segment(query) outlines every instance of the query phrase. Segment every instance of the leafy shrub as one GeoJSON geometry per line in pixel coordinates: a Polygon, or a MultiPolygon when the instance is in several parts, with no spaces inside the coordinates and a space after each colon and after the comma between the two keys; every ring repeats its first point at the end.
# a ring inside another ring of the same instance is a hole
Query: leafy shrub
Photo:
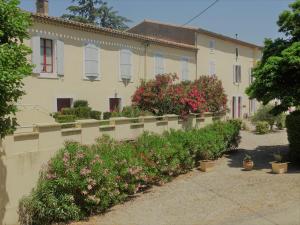
{"type": "Polygon", "coordinates": [[[289,115],[287,116],[286,121],[287,131],[289,143],[289,153],[291,160],[300,162],[300,111],[294,111],[289,115]]]}
{"type": "Polygon", "coordinates": [[[194,81],[194,82],[197,86],[199,91],[204,93],[205,98],[206,102],[207,111],[212,112],[224,112],[226,111],[227,97],[224,90],[222,83],[216,76],[200,76],[198,80],[194,81]]]}
{"type": "Polygon", "coordinates": [[[103,114],[99,111],[93,110],[90,112],[90,116],[92,119],[101,120],[101,114],[103,114]]]}
{"type": "Polygon", "coordinates": [[[75,110],[75,114],[77,118],[82,119],[87,119],[91,117],[91,115],[90,115],[92,110],[91,109],[90,107],[84,107],[78,106],[80,107],[76,107],[75,110]]]}
{"type": "Polygon", "coordinates": [[[262,105],[253,116],[252,118],[252,122],[256,123],[261,121],[265,121],[268,122],[269,125],[271,130],[272,130],[274,125],[278,125],[278,128],[282,128],[280,127],[285,126],[285,116],[283,113],[276,115],[272,114],[272,110],[274,109],[274,106],[270,104],[266,105],[262,105]]]}
{"type": "Polygon", "coordinates": [[[73,106],[74,108],[83,107],[88,107],[88,101],[84,100],[76,100],[75,102],[74,100],[73,106]]]}
{"type": "Polygon", "coordinates": [[[281,130],[285,128],[286,126],[286,114],[282,113],[278,115],[276,119],[276,125],[279,130],[281,130]]]}
{"type": "Polygon", "coordinates": [[[75,122],[76,118],[76,116],[72,115],[64,115],[58,114],[54,116],[56,122],[61,123],[66,123],[75,122]]]}
{"type": "Polygon", "coordinates": [[[156,115],[173,114],[184,116],[191,112],[202,112],[206,110],[206,106],[204,96],[204,94],[198,90],[197,86],[191,83],[181,83],[179,84],[174,82],[178,79],[176,75],[170,74],[163,75],[157,75],[154,80],[143,81],[134,94],[132,98],[133,105],[138,106],[141,110],[148,111],[156,115]]]}
{"type": "Polygon", "coordinates": [[[140,136],[135,143],[122,143],[105,136],[98,139],[94,145],[88,146],[73,142],[69,142],[53,157],[42,171],[36,187],[29,196],[22,199],[19,205],[19,215],[21,225],[49,225],[55,222],[66,222],[72,220],[78,220],[95,213],[103,212],[114,205],[124,201],[131,195],[153,185],[169,180],[174,176],[186,172],[195,166],[195,160],[202,159],[214,159],[220,156],[226,151],[237,146],[240,127],[240,123],[235,121],[218,122],[198,130],[186,131],[171,131],[161,135],[146,133],[140,136]]]}
{"type": "Polygon", "coordinates": [[[270,126],[268,122],[266,121],[259,121],[258,123],[257,121],[256,128],[256,132],[259,134],[265,134],[269,132],[270,130],[270,126]]]}
{"type": "Polygon", "coordinates": [[[63,115],[75,115],[75,109],[73,108],[63,108],[60,113],[63,115]]]}
{"type": "Polygon", "coordinates": [[[134,106],[125,106],[127,107],[123,107],[122,114],[122,116],[127,117],[139,117],[141,115],[141,111],[138,107],[134,106]]]}
{"type": "Polygon", "coordinates": [[[104,112],[103,115],[103,119],[106,120],[110,119],[111,118],[111,114],[113,113],[110,112],[104,112]]]}

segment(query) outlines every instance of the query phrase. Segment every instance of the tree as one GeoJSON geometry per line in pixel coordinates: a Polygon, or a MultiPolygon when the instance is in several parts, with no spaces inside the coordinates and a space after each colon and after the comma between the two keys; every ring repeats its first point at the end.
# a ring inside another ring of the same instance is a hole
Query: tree
{"type": "Polygon", "coordinates": [[[19,0],[0,0],[0,94],[0,137],[2,138],[6,135],[14,130],[16,125],[16,119],[14,116],[17,109],[15,104],[24,93],[22,89],[23,85],[22,80],[25,76],[32,74],[32,65],[28,61],[26,56],[31,53],[31,49],[24,45],[23,40],[29,37],[27,30],[31,23],[30,14],[23,12],[18,6],[20,2],[19,0]]]}
{"type": "Polygon", "coordinates": [[[277,104],[271,112],[275,114],[288,110],[289,107],[300,105],[300,27],[300,0],[296,0],[295,2],[289,5],[290,10],[287,10],[280,14],[279,19],[277,23],[279,27],[280,32],[284,33],[285,38],[279,38],[275,40],[267,39],[265,40],[265,44],[261,61],[254,70],[253,75],[255,79],[253,83],[245,90],[251,99],[255,98],[260,101],[265,105],[274,99],[279,100],[277,104]]]}
{"type": "Polygon", "coordinates": [[[108,6],[107,2],[100,0],[72,0],[72,2],[77,2],[77,5],[72,5],[67,8],[70,12],[70,14],[66,14],[62,15],[63,18],[80,22],[86,23],[90,23],[98,26],[110,28],[123,30],[129,27],[125,24],[131,21],[125,17],[118,15],[118,11],[114,11],[113,8],[108,6]]]}

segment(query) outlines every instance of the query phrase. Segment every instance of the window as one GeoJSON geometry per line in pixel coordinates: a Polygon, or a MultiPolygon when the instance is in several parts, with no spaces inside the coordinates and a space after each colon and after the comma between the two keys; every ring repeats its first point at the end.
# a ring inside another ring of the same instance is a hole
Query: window
{"type": "Polygon", "coordinates": [[[72,105],[72,98],[57,98],[57,111],[60,111],[64,108],[70,108],[72,105]]]}
{"type": "Polygon", "coordinates": [[[209,75],[213,76],[216,75],[216,66],[214,61],[210,61],[209,64],[209,75]]]}
{"type": "Polygon", "coordinates": [[[181,62],[181,77],[183,81],[188,80],[189,80],[189,69],[188,67],[189,63],[189,59],[186,57],[182,57],[181,62]]]}
{"type": "Polygon", "coordinates": [[[132,54],[130,50],[126,50],[122,49],[120,53],[120,77],[123,81],[123,79],[127,80],[131,80],[132,76],[132,54]]]}
{"type": "Polygon", "coordinates": [[[256,111],[256,100],[255,99],[251,99],[249,100],[250,106],[250,114],[253,115],[256,111]]]}
{"type": "Polygon", "coordinates": [[[90,78],[95,78],[99,76],[99,48],[96,46],[92,44],[88,44],[85,46],[84,57],[84,69],[85,77],[90,78]]]}
{"type": "Polygon", "coordinates": [[[241,118],[242,116],[242,97],[240,96],[233,96],[232,99],[232,118],[241,118]]]}
{"type": "Polygon", "coordinates": [[[253,73],[253,68],[250,68],[249,71],[249,81],[250,85],[254,80],[253,73]]]}
{"type": "Polygon", "coordinates": [[[234,65],[233,68],[233,82],[236,83],[241,83],[241,65],[234,65]]]}
{"type": "Polygon", "coordinates": [[[109,101],[109,106],[110,112],[116,111],[120,111],[121,107],[121,98],[110,98],[109,101]]]}
{"type": "Polygon", "coordinates": [[[158,53],[156,54],[155,55],[155,75],[162,74],[164,74],[164,59],[162,54],[158,53]]]}
{"type": "Polygon", "coordinates": [[[210,40],[209,43],[210,52],[213,53],[215,49],[215,42],[216,44],[215,40],[210,40]]]}
{"type": "Polygon", "coordinates": [[[48,73],[53,73],[53,41],[49,39],[41,38],[40,41],[40,49],[41,71],[39,72],[48,73]]]}

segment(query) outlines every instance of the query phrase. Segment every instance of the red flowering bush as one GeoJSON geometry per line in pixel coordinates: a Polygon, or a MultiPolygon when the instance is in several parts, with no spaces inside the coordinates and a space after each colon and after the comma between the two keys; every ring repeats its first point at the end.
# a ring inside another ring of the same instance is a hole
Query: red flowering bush
{"type": "Polygon", "coordinates": [[[146,81],[142,81],[141,85],[137,89],[132,98],[133,105],[137,106],[142,110],[150,111],[156,115],[173,114],[181,115],[183,117],[192,112],[195,113],[200,113],[206,111],[216,112],[225,111],[227,99],[223,89],[221,81],[214,77],[204,76],[193,82],[187,82],[175,83],[177,76],[172,74],[168,74],[164,75],[157,75],[154,80],[146,81]]]}
{"type": "Polygon", "coordinates": [[[204,97],[206,101],[207,111],[212,112],[225,112],[226,110],[227,99],[227,95],[226,95],[221,81],[215,76],[200,76],[200,78],[195,81],[194,80],[194,85],[196,85],[198,90],[205,95],[204,96],[204,97]]]}

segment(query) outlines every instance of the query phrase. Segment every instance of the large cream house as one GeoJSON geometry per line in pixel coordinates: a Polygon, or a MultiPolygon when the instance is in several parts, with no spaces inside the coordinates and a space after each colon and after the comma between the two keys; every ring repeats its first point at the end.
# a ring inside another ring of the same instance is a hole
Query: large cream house
{"type": "Polygon", "coordinates": [[[252,81],[252,69],[261,57],[261,47],[250,43],[202,29],[192,27],[180,26],[153,21],[145,21],[128,30],[128,32],[146,35],[152,37],[160,38],[182,44],[194,45],[198,50],[196,60],[196,77],[203,75],[215,75],[222,81],[225,91],[228,96],[228,107],[229,111],[228,116],[236,118],[245,118],[254,113],[257,107],[256,100],[250,100],[245,93],[245,89],[252,81]]]}
{"type": "Polygon", "coordinates": [[[41,5],[42,9],[37,9],[40,13],[32,14],[33,24],[29,31],[31,39],[26,42],[33,50],[31,58],[32,63],[36,65],[33,75],[24,79],[26,93],[18,104],[20,110],[17,115],[18,121],[21,127],[35,123],[54,121],[50,113],[58,111],[64,107],[71,107],[74,100],[81,99],[87,100],[92,108],[103,112],[122,107],[131,103],[131,97],[139,83],[141,79],[152,79],[156,74],[171,73],[176,73],[181,80],[193,80],[202,75],[217,75],[222,81],[226,92],[229,98],[228,108],[230,109],[228,116],[243,117],[252,113],[255,109],[255,101],[249,101],[244,92],[251,79],[251,69],[260,57],[260,47],[255,45],[251,44],[210,32],[194,28],[177,26],[149,21],[145,21],[127,31],[119,31],[76,22],[69,21],[47,15],[47,5],[41,5]]]}

